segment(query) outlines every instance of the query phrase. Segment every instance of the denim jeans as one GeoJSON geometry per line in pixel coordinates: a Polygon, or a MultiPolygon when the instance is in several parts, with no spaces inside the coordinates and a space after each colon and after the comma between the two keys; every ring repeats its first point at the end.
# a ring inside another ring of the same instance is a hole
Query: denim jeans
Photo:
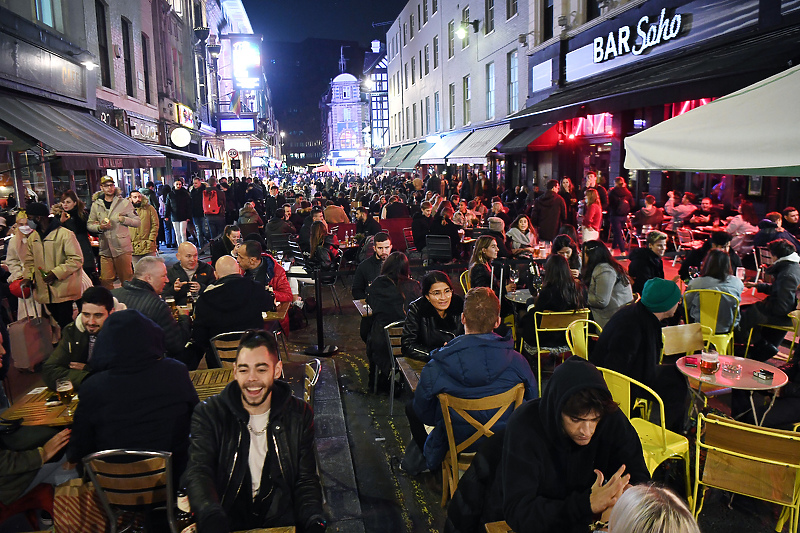
{"type": "Polygon", "coordinates": [[[209,230],[208,240],[213,240],[220,236],[224,230],[225,224],[225,220],[224,215],[220,214],[210,214],[205,216],[208,232],[209,230]]]}
{"type": "Polygon", "coordinates": [[[205,217],[193,217],[192,219],[194,224],[197,236],[198,241],[198,245],[201,249],[205,245],[206,241],[210,240],[208,237],[208,228],[205,222],[205,217]]]}

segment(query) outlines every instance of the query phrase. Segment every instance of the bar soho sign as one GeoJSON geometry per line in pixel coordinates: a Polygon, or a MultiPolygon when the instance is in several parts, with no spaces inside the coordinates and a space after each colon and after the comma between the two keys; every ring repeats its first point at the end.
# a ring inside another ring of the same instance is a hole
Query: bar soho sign
{"type": "Polygon", "coordinates": [[[632,35],[630,26],[622,26],[615,32],[611,30],[606,37],[600,36],[595,38],[593,42],[593,55],[594,63],[601,63],[629,53],[637,56],[656,46],[663,44],[679,36],[683,27],[681,14],[675,13],[671,18],[667,16],[666,9],[662,9],[659,18],[651,23],[649,15],[641,17],[636,25],[637,37],[632,45],[630,41],[632,35]]]}

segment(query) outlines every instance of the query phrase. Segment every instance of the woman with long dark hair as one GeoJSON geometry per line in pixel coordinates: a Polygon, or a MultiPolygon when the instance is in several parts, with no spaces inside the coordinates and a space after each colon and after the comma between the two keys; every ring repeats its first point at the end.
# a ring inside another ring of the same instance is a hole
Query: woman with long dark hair
{"type": "Polygon", "coordinates": [[[441,347],[446,343],[463,333],[463,326],[460,319],[463,308],[463,299],[454,293],[452,282],[448,275],[440,271],[430,271],[422,280],[422,296],[411,303],[406,316],[401,343],[404,356],[427,361],[430,357],[430,352],[441,347]]]}
{"type": "Polygon", "coordinates": [[[582,249],[583,263],[581,278],[587,290],[587,303],[592,312],[593,319],[603,328],[613,314],[621,307],[633,301],[632,282],[625,268],[613,257],[604,243],[596,240],[585,243],[582,249]]]}
{"type": "MultiPolygon", "coordinates": [[[[470,288],[481,287],[490,287],[499,297],[500,282],[499,278],[500,268],[496,268],[493,276],[492,263],[498,257],[499,249],[496,240],[492,237],[487,235],[483,235],[476,241],[472,256],[469,265],[469,272],[470,288]]],[[[515,290],[516,286],[513,282],[509,282],[505,287],[505,291],[508,292],[515,290]]]]}
{"type": "Polygon", "coordinates": [[[551,247],[551,255],[559,255],[563,257],[567,260],[569,267],[573,272],[573,276],[577,277],[581,267],[581,256],[576,242],[568,235],[564,234],[559,234],[553,241],[551,247]]]}
{"type": "Polygon", "coordinates": [[[522,214],[517,216],[510,225],[507,236],[511,243],[511,248],[515,255],[530,258],[536,243],[536,236],[530,220],[528,216],[522,214]]]}
{"type": "Polygon", "coordinates": [[[368,288],[366,301],[373,312],[372,316],[373,322],[367,341],[368,351],[368,356],[370,363],[370,382],[376,378],[381,386],[387,386],[389,375],[393,362],[389,347],[386,342],[384,327],[392,322],[405,320],[407,310],[411,303],[421,296],[420,284],[411,278],[408,257],[403,252],[393,252],[384,262],[381,268],[381,273],[368,288]]]}
{"type": "Polygon", "coordinates": [[[61,225],[70,230],[74,233],[80,245],[83,257],[83,270],[96,286],[99,282],[99,278],[97,272],[97,264],[90,240],[87,225],[88,214],[86,210],[84,202],[79,198],[73,190],[66,190],[61,197],[61,214],[60,219],[61,225]]]}
{"type": "MultiPolygon", "coordinates": [[[[337,270],[339,265],[341,252],[334,241],[334,236],[328,233],[328,229],[325,223],[321,221],[316,221],[312,223],[310,234],[310,256],[308,262],[308,266],[311,271],[322,270],[323,273],[326,271],[337,270]]],[[[331,282],[330,274],[327,279],[324,273],[322,277],[323,283],[331,282]]],[[[335,273],[332,278],[335,279],[335,273]]]]}
{"type": "MultiPolygon", "coordinates": [[[[736,297],[737,301],[733,302],[728,298],[723,298],[720,302],[720,308],[718,314],[717,333],[728,333],[735,324],[733,318],[735,310],[738,306],[744,287],[742,280],[734,276],[729,254],[721,249],[711,249],[706,256],[701,267],[700,276],[690,281],[687,290],[710,289],[726,292],[736,297]]],[[[698,296],[693,293],[687,293],[686,298],[690,318],[694,321],[700,321],[700,308],[698,296]]]]}

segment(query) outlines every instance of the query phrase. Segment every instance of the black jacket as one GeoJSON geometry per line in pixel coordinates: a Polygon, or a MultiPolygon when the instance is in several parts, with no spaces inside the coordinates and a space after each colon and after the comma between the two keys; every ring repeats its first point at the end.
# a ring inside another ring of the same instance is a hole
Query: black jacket
{"type": "Polygon", "coordinates": [[[405,320],[401,342],[402,350],[404,356],[426,361],[430,360],[430,352],[441,347],[458,336],[464,333],[463,325],[461,321],[461,314],[463,310],[463,299],[454,293],[444,318],[440,316],[438,312],[424,295],[410,303],[405,320]]]}
{"type": "MultiPolygon", "coordinates": [[[[585,307],[582,303],[577,306],[566,301],[561,296],[560,289],[552,285],[541,287],[532,305],[528,307],[528,312],[523,317],[521,321],[523,339],[531,346],[536,346],[536,338],[534,322],[536,312],[544,312],[548,311],[557,312],[561,312],[578,309],[585,307]]],[[[539,332],[539,343],[541,347],[554,347],[566,345],[566,338],[564,332],[555,331],[551,332],[539,332]]]]}
{"type": "Polygon", "coordinates": [[[611,216],[625,216],[629,214],[634,206],[633,196],[627,187],[618,187],[614,186],[608,194],[608,211],[611,216]]]}
{"type": "Polygon", "coordinates": [[[458,231],[460,227],[453,223],[452,220],[444,219],[440,216],[434,216],[429,231],[429,235],[441,235],[450,237],[451,254],[452,258],[456,258],[458,256],[460,240],[460,235],[458,231]]]}
{"type": "Polygon", "coordinates": [[[782,238],[787,240],[793,244],[798,251],[800,251],[800,241],[790,233],[784,229],[779,230],[777,224],[768,219],[763,219],[758,225],[759,231],[753,236],[753,245],[756,247],[763,247],[773,240],[782,238]]]}
{"type": "Polygon", "coordinates": [[[211,266],[213,267],[216,263],[218,259],[226,255],[230,255],[235,245],[223,234],[210,242],[211,266]]]}
{"type": "Polygon", "coordinates": [[[366,236],[372,236],[382,231],[382,228],[379,222],[372,217],[368,213],[366,221],[363,222],[357,219],[355,230],[356,234],[360,234],[366,236]]]}
{"type": "Polygon", "coordinates": [[[360,263],[356,269],[352,286],[352,295],[353,299],[362,299],[366,298],[367,290],[370,285],[380,274],[382,263],[375,254],[360,263]]]}
{"type": "Polygon", "coordinates": [[[409,218],[410,214],[408,206],[400,202],[393,202],[386,207],[386,219],[399,218],[409,218]]]}
{"type": "Polygon", "coordinates": [[[377,277],[367,290],[367,302],[373,311],[372,318],[372,325],[367,344],[371,348],[372,360],[385,375],[391,370],[392,361],[385,334],[384,327],[393,322],[404,320],[410,303],[421,295],[420,285],[417,281],[409,279],[397,285],[387,276],[383,275],[377,277]]]}
{"type": "Polygon", "coordinates": [[[433,218],[424,216],[420,211],[412,217],[412,234],[414,242],[414,245],[419,252],[426,246],[426,238],[428,233],[429,233],[433,218]]]}
{"type": "Polygon", "coordinates": [[[797,307],[796,291],[800,283],[800,267],[797,254],[792,254],[786,258],[777,261],[765,272],[773,277],[773,283],[760,283],[756,286],[758,291],[768,294],[767,298],[756,304],[759,310],[765,315],[774,319],[771,323],[779,324],[788,322],[787,314],[797,307]]]}
{"type": "Polygon", "coordinates": [[[189,281],[193,281],[200,283],[200,292],[204,291],[216,278],[215,272],[211,265],[202,261],[198,261],[196,271],[190,280],[187,273],[178,261],[168,269],[168,281],[162,292],[163,298],[174,297],[177,305],[185,305],[189,291],[189,281]],[[179,291],[174,291],[174,282],[179,279],[185,283],[179,291]]]}
{"type": "Polygon", "coordinates": [[[664,278],[663,259],[648,247],[633,249],[630,253],[630,262],[628,272],[633,280],[632,290],[636,293],[641,294],[646,281],[653,278],[664,278]]]}
{"type": "Polygon", "coordinates": [[[192,200],[188,191],[183,187],[180,189],[173,189],[168,193],[166,206],[165,217],[170,219],[170,221],[182,221],[189,220],[192,216],[192,200]]]}
{"type": "Polygon", "coordinates": [[[640,302],[620,308],[611,318],[604,328],[590,356],[591,362],[598,366],[610,369],[624,374],[651,387],[657,376],[657,369],[662,349],[662,327],[657,317],[640,302]]]}
{"type": "Polygon", "coordinates": [[[201,183],[200,187],[196,188],[192,187],[190,191],[191,205],[191,214],[192,218],[200,218],[204,217],[203,200],[203,193],[206,188],[206,183],[201,183]]]}
{"type": "Polygon", "coordinates": [[[238,382],[233,381],[220,394],[212,397],[197,406],[191,421],[191,440],[188,465],[181,484],[187,488],[191,507],[197,518],[199,530],[220,533],[244,529],[296,525],[301,532],[323,519],[321,484],[317,474],[314,447],[314,413],[306,403],[292,396],[290,387],[285,382],[277,381],[273,385],[268,435],[269,449],[263,477],[269,476],[272,488],[270,495],[272,504],[268,509],[261,507],[261,517],[250,517],[234,512],[244,498],[252,501],[250,488],[245,485],[250,475],[248,461],[250,439],[247,427],[249,415],[242,405],[241,392],[238,382]]]}
{"type": "Polygon", "coordinates": [[[563,429],[561,413],[566,400],[577,392],[589,388],[608,390],[602,375],[593,365],[577,357],[572,357],[556,369],[540,399],[525,403],[512,414],[506,426],[501,468],[504,516],[510,527],[517,533],[583,533],[595,519],[590,507],[590,491],[596,477],[593,469],[599,469],[608,480],[624,463],[634,485],[648,481],[650,477],[645,463],[639,437],[623,413],[618,410],[602,417],[589,444],[580,446],[567,436],[563,429]]]}
{"type": "Polygon", "coordinates": [[[542,195],[535,201],[530,214],[531,222],[537,227],[539,231],[538,235],[540,240],[551,241],[557,236],[559,229],[566,219],[566,205],[562,197],[551,190],[542,195]]]}
{"type": "Polygon", "coordinates": [[[338,270],[340,263],[342,253],[334,242],[336,236],[327,234],[322,245],[317,246],[307,261],[306,265],[306,269],[309,274],[315,275],[317,271],[322,271],[323,274],[321,279],[323,283],[333,283],[336,278],[336,274],[325,274],[325,272],[334,272],[338,270]]]}
{"type": "Polygon", "coordinates": [[[156,294],[151,285],[137,278],[122,283],[122,287],[113,290],[112,294],[129,309],[137,310],[160,326],[164,333],[164,345],[167,355],[174,357],[180,355],[190,337],[191,321],[188,316],[181,315],[179,321],[176,321],[166,303],[156,294]]]}

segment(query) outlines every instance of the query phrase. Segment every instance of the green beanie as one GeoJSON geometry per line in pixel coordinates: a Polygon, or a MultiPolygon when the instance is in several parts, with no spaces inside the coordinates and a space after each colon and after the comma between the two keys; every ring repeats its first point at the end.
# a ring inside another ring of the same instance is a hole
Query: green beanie
{"type": "Polygon", "coordinates": [[[681,292],[676,283],[660,278],[652,278],[645,283],[642,293],[641,302],[647,309],[654,313],[661,313],[669,310],[679,302],[681,298],[681,292]]]}

